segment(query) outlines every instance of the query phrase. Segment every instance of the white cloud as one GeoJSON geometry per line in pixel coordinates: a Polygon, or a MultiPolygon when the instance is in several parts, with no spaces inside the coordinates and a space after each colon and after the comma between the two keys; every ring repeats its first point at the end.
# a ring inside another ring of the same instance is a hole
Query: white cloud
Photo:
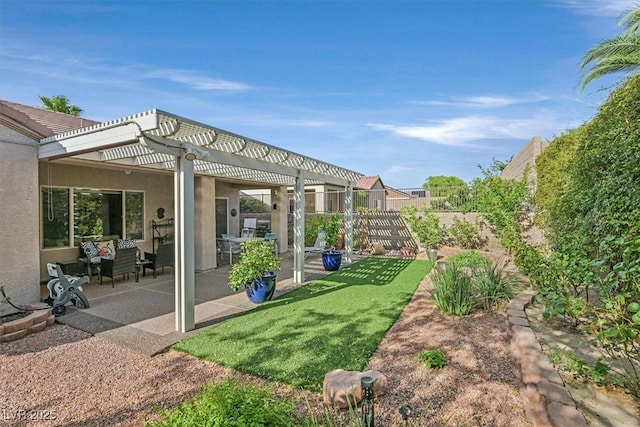
{"type": "Polygon", "coordinates": [[[179,83],[184,84],[198,90],[213,91],[245,91],[251,89],[251,86],[245,83],[213,78],[202,75],[200,72],[192,70],[176,69],[159,69],[145,74],[143,77],[152,78],[164,79],[179,83]]]}
{"type": "Polygon", "coordinates": [[[638,0],[557,0],[558,4],[568,7],[583,15],[589,15],[599,17],[604,15],[617,17],[629,10],[638,6],[638,0]]]}
{"type": "Polygon", "coordinates": [[[535,94],[524,97],[518,98],[503,96],[482,95],[460,98],[452,98],[448,100],[437,100],[415,101],[410,101],[411,104],[431,106],[457,106],[477,108],[495,108],[504,107],[516,104],[533,103],[548,100],[549,97],[535,94]]]}
{"type": "Polygon", "coordinates": [[[400,136],[419,139],[440,145],[464,147],[476,147],[471,142],[486,139],[528,139],[535,135],[544,135],[556,132],[563,127],[547,113],[529,118],[508,118],[489,116],[471,116],[435,121],[428,125],[410,125],[402,126],[376,123],[368,124],[373,129],[390,132],[400,136]]]}
{"type": "Polygon", "coordinates": [[[393,164],[382,173],[386,176],[391,175],[402,174],[416,170],[414,169],[416,168],[408,166],[397,164],[393,164]]]}

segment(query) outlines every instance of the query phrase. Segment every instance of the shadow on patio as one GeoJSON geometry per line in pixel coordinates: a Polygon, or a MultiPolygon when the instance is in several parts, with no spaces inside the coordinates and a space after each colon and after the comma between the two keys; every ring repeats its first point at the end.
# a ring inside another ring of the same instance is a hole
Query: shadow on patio
{"type": "MultiPolygon", "coordinates": [[[[195,274],[195,315],[196,329],[185,334],[175,331],[175,293],[173,269],[168,267],[154,279],[150,273],[135,283],[133,275],[126,281],[119,277],[113,289],[109,280],[100,285],[98,279],[94,276],[90,284],[83,288],[92,308],[81,310],[69,305],[67,314],[56,319],[59,322],[118,343],[142,353],[151,355],[159,353],[180,340],[199,331],[205,327],[256,307],[257,306],[249,301],[244,291],[234,292],[228,286],[229,265],[223,265],[216,269],[195,274]]],[[[282,268],[278,275],[276,294],[274,298],[296,287],[293,283],[293,256],[289,253],[282,253],[282,268]]],[[[305,281],[313,280],[329,274],[323,268],[320,256],[310,256],[305,263],[305,281]]],[[[41,289],[46,295],[46,285],[41,289]]]]}

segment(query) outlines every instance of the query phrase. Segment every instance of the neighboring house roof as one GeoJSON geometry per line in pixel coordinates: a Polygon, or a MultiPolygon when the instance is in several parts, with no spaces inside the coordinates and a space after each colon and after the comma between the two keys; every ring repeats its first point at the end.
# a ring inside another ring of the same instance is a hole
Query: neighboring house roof
{"type": "Polygon", "coordinates": [[[2,120],[3,124],[18,131],[30,130],[41,138],[94,125],[101,123],[100,122],[66,114],[20,104],[3,100],[0,100],[0,116],[5,116],[13,120],[15,123],[6,120],[2,120]]]}
{"type": "Polygon", "coordinates": [[[367,190],[371,190],[375,187],[376,183],[380,182],[381,188],[385,188],[380,177],[381,176],[376,175],[374,176],[365,176],[359,179],[356,184],[355,188],[367,190]]]}
{"type": "Polygon", "coordinates": [[[409,198],[413,196],[410,193],[403,191],[390,187],[386,187],[387,195],[388,198],[409,198]]]}

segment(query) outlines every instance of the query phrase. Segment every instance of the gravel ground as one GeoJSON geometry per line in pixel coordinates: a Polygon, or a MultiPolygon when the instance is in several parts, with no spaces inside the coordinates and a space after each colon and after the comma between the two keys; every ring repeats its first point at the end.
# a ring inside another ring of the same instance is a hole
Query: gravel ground
{"type": "MultiPolygon", "coordinates": [[[[44,331],[15,342],[1,344],[0,349],[0,424],[14,426],[142,426],[160,408],[172,407],[196,394],[205,383],[229,376],[260,382],[223,367],[172,351],[151,358],[131,351],[105,340],[57,323],[44,331]]],[[[503,314],[479,314],[462,318],[441,315],[428,298],[430,283],[428,277],[421,285],[399,320],[390,330],[368,365],[386,374],[389,382],[388,393],[376,403],[376,426],[404,426],[397,410],[400,405],[409,404],[420,418],[412,420],[412,425],[427,426],[528,426],[513,365],[509,358],[503,314]],[[447,355],[448,366],[432,372],[417,361],[416,355],[426,348],[437,348],[447,355]]],[[[288,396],[302,406],[307,402],[321,412],[321,395],[298,392],[280,384],[277,393],[288,396]]]]}

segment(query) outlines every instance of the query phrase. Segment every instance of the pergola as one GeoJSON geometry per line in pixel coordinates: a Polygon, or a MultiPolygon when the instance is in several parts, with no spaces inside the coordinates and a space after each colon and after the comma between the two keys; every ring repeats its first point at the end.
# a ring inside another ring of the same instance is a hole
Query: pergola
{"type": "Polygon", "coordinates": [[[294,187],[294,281],[301,284],[304,280],[304,186],[326,183],[345,187],[345,226],[346,262],[352,262],[353,206],[353,187],[362,174],[169,113],[156,109],[69,132],[58,134],[41,140],[38,155],[41,160],[71,157],[90,161],[163,170],[172,170],[174,174],[175,222],[175,308],[176,330],[184,332],[195,328],[194,203],[194,175],[198,174],[250,182],[294,187]]]}

